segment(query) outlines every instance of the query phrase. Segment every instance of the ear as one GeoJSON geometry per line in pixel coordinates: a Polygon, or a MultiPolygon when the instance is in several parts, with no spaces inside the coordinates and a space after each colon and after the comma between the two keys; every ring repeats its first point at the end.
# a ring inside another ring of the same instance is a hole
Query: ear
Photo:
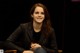
{"type": "Polygon", "coordinates": [[[32,17],[33,17],[32,13],[31,16],[32,17]]]}

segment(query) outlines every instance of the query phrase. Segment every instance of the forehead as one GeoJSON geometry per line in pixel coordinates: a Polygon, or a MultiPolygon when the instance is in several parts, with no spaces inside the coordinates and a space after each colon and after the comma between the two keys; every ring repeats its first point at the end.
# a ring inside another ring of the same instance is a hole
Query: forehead
{"type": "Polygon", "coordinates": [[[35,11],[39,11],[44,12],[44,9],[41,7],[37,6],[35,9],[35,11]]]}

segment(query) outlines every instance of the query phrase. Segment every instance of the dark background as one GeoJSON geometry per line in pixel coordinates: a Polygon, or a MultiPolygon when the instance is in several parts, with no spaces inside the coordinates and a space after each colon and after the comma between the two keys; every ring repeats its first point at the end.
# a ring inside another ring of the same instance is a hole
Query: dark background
{"type": "Polygon", "coordinates": [[[69,17],[69,14],[68,13],[70,12],[68,8],[68,10],[66,8],[67,8],[67,4],[63,1],[64,2],[55,0],[52,1],[50,0],[38,0],[40,1],[36,0],[32,1],[34,0],[4,0],[0,1],[1,6],[0,4],[0,41],[5,41],[8,36],[18,27],[20,23],[23,23],[28,22],[30,17],[28,16],[30,16],[29,12],[33,4],[37,3],[38,2],[43,3],[43,4],[47,6],[45,7],[47,7],[50,14],[51,18],[52,27],[54,27],[56,35],[57,42],[58,46],[59,49],[63,49],[64,41],[64,30],[66,27],[65,28],[66,24],[65,21],[66,17],[65,16],[69,17]],[[67,10],[67,15],[65,12],[66,12],[65,10],[67,10]]]}

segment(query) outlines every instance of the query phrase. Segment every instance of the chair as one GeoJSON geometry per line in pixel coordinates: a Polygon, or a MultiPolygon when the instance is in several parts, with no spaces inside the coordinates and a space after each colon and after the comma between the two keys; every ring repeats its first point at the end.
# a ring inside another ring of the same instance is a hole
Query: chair
{"type": "Polygon", "coordinates": [[[63,51],[62,50],[58,50],[58,53],[63,53],[63,51]]]}
{"type": "Polygon", "coordinates": [[[17,50],[7,50],[3,53],[17,53],[17,50]]]}

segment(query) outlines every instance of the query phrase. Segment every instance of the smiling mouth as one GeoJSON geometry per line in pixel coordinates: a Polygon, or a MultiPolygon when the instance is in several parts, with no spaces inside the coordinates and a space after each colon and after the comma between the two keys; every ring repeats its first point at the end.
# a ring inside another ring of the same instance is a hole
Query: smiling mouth
{"type": "Polygon", "coordinates": [[[41,18],[36,18],[39,19],[43,19],[41,18]]]}

